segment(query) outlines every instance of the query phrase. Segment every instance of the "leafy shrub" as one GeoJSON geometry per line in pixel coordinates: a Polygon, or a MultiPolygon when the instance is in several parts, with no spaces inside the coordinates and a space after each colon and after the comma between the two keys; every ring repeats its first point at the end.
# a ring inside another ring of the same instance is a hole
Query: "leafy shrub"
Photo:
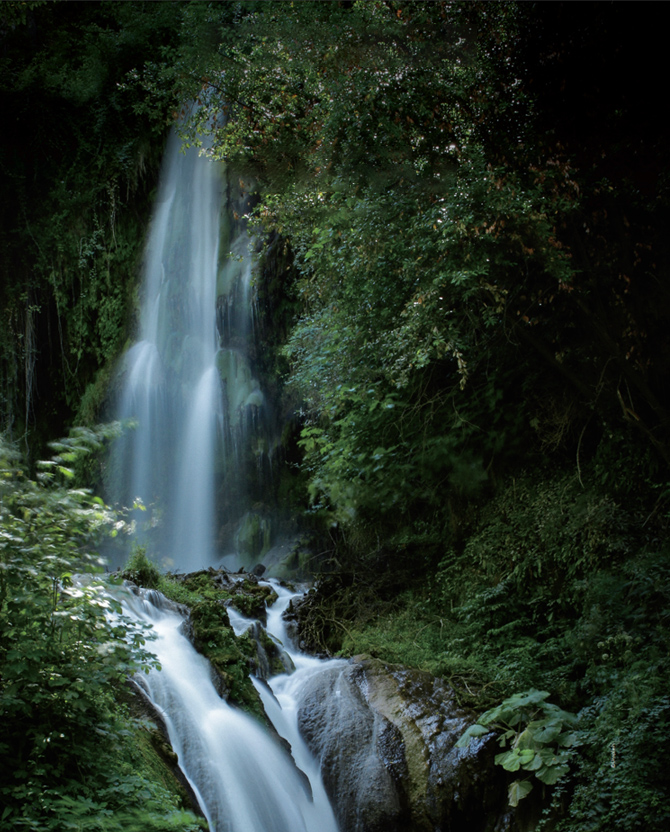
{"type": "MultiPolygon", "coordinates": [[[[579,734],[573,730],[577,723],[577,716],[567,712],[548,702],[549,692],[532,689],[506,699],[498,706],[487,711],[479,717],[476,723],[468,728],[457,743],[457,747],[467,747],[473,738],[484,735],[492,731],[499,731],[499,745],[504,748],[509,744],[509,749],[497,755],[494,761],[507,771],[516,772],[520,769],[529,772],[544,784],[553,785],[568,772],[570,755],[566,750],[579,744],[579,734]]],[[[532,791],[532,782],[529,777],[522,780],[515,780],[509,787],[509,804],[515,806],[532,791]]]]}
{"type": "Polygon", "coordinates": [[[161,575],[160,571],[157,565],[150,560],[146,553],[146,546],[140,545],[135,545],[132,550],[125,568],[122,574],[124,578],[140,586],[152,589],[158,588],[160,583],[161,575]]]}
{"type": "Polygon", "coordinates": [[[338,587],[339,576],[330,576],[306,607],[306,622],[345,655],[361,652],[428,670],[449,679],[460,701],[483,714],[465,738],[497,729],[503,744],[496,761],[512,773],[509,800],[517,805],[537,782],[551,790],[542,828],[567,832],[664,832],[668,825],[670,750],[670,662],[670,549],[645,528],[649,507],[639,519],[588,479],[591,469],[583,468],[584,489],[574,474],[547,472],[510,479],[486,505],[480,505],[460,546],[449,540],[435,575],[429,561],[415,560],[417,573],[407,579],[410,587],[381,603],[378,589],[385,572],[338,587]]]}
{"type": "Polygon", "coordinates": [[[107,508],[86,490],[69,487],[74,478],[73,463],[98,445],[105,432],[79,430],[69,439],[54,444],[56,455],[41,466],[37,481],[30,480],[16,451],[0,437],[0,712],[0,795],[2,828],[21,830],[106,829],[192,829],[193,815],[178,812],[173,798],[133,762],[133,726],[116,703],[116,692],[127,678],[152,659],[144,646],[148,635],[139,625],[120,616],[120,605],[110,598],[103,583],[82,573],[95,571],[98,560],[91,545],[114,519],[107,508]]]}

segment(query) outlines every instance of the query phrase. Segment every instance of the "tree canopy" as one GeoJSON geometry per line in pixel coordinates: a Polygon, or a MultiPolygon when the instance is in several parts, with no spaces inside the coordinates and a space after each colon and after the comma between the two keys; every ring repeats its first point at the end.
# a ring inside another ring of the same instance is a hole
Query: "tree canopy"
{"type": "MultiPolygon", "coordinates": [[[[256,177],[261,198],[252,216],[260,232],[283,236],[293,253],[298,276],[292,287],[301,310],[284,351],[292,364],[289,382],[308,406],[302,441],[310,471],[313,499],[341,520],[369,507],[407,519],[415,505],[436,500],[436,482],[472,490],[530,446],[540,451],[564,450],[580,459],[598,454],[610,459],[623,435],[638,432],[637,454],[645,460],[629,487],[669,462],[667,397],[659,370],[667,359],[662,321],[668,300],[660,275],[667,266],[657,220],[668,207],[663,176],[642,191],[635,161],[619,175],[599,159],[615,151],[592,119],[581,144],[573,125],[549,120],[556,81],[574,85],[571,62],[605,14],[589,6],[568,30],[563,8],[540,12],[535,5],[377,2],[277,4],[241,4],[233,27],[227,18],[216,48],[201,51],[196,72],[182,73],[182,84],[201,104],[189,123],[191,140],[207,135],[211,154],[256,177]]],[[[618,123],[617,153],[633,150],[638,142],[637,108],[624,95],[620,113],[609,99],[595,105],[607,124],[618,123]]],[[[195,7],[194,20],[216,24],[216,9],[195,7]]],[[[593,95],[608,65],[585,83],[584,99],[593,95]]],[[[606,32],[592,47],[613,52],[609,19],[606,32]]]]}

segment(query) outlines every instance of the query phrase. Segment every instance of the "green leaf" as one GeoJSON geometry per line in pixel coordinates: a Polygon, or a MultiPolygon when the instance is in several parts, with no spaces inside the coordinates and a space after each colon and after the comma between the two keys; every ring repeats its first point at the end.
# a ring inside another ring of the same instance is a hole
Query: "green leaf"
{"type": "Polygon", "coordinates": [[[557,724],[551,724],[544,727],[535,732],[534,735],[536,741],[543,744],[550,743],[556,740],[560,734],[562,729],[562,725],[560,722],[557,724]]]}
{"type": "Polygon", "coordinates": [[[488,725],[491,723],[496,721],[501,718],[503,714],[508,712],[504,705],[499,705],[487,711],[479,717],[478,721],[480,725],[488,725]]]}
{"type": "Polygon", "coordinates": [[[554,765],[558,760],[555,751],[551,748],[545,747],[540,750],[539,753],[545,765],[554,765]]]}
{"type": "Polygon", "coordinates": [[[526,797],[532,790],[532,783],[527,780],[518,780],[509,785],[508,796],[509,805],[515,807],[518,805],[519,801],[526,797]]]}
{"type": "Polygon", "coordinates": [[[546,766],[537,771],[535,776],[544,783],[548,785],[553,785],[568,772],[569,768],[567,764],[562,764],[560,765],[546,766]]]}
{"type": "Polygon", "coordinates": [[[521,765],[525,767],[535,756],[535,751],[532,749],[524,749],[519,751],[519,757],[521,761],[521,765]]]}
{"type": "Polygon", "coordinates": [[[518,737],[516,743],[516,747],[520,749],[531,749],[535,751],[537,746],[535,741],[536,737],[529,725],[518,737]]]}
{"type": "Polygon", "coordinates": [[[521,766],[521,759],[516,749],[512,749],[512,750],[496,755],[495,759],[495,763],[502,766],[505,770],[512,772],[517,771],[521,766]]]}
{"type": "Polygon", "coordinates": [[[476,723],[467,729],[457,742],[455,747],[463,748],[469,746],[471,740],[476,737],[482,736],[490,732],[490,730],[481,724],[476,723]]]}
{"type": "Polygon", "coordinates": [[[521,750],[517,747],[495,756],[495,763],[501,765],[505,770],[512,771],[517,771],[520,767],[524,767],[533,760],[535,756],[535,752],[530,749],[521,750]]]}
{"type": "Polygon", "coordinates": [[[531,705],[539,704],[549,697],[550,693],[546,691],[542,691],[532,688],[522,694],[516,694],[505,700],[503,704],[511,708],[518,709],[527,707],[531,705]]]}
{"type": "Polygon", "coordinates": [[[541,754],[537,753],[532,761],[524,766],[524,769],[528,771],[536,771],[540,769],[544,764],[541,754]]]}
{"type": "Polygon", "coordinates": [[[559,736],[556,741],[558,746],[567,748],[576,746],[580,744],[580,734],[577,732],[571,732],[567,733],[564,733],[559,736]]]}
{"type": "Polygon", "coordinates": [[[496,765],[502,765],[506,770],[513,771],[517,770],[520,766],[520,762],[517,755],[515,755],[513,750],[503,752],[495,756],[494,760],[496,765]]]}

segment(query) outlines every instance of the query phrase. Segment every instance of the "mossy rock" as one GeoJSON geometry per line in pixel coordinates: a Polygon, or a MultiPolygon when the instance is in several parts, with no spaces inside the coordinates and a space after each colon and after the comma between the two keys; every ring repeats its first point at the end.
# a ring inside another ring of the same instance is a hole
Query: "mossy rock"
{"type": "Polygon", "coordinates": [[[236,546],[242,562],[248,565],[258,562],[271,547],[272,525],[270,518],[255,512],[248,512],[244,517],[238,529],[236,537],[236,546]]]}
{"type": "Polygon", "coordinates": [[[230,625],[226,609],[221,600],[203,600],[193,606],[190,614],[195,646],[209,661],[219,676],[221,695],[259,717],[264,719],[264,713],[260,699],[249,677],[251,666],[251,644],[244,651],[245,641],[236,637],[230,625]]]}
{"type": "MultiPolygon", "coordinates": [[[[248,617],[264,619],[267,604],[271,604],[278,597],[270,586],[259,584],[255,576],[232,574],[224,570],[208,569],[182,576],[160,576],[159,588],[166,596],[190,609],[190,623],[194,647],[210,661],[216,676],[215,684],[221,696],[264,721],[267,720],[260,698],[248,675],[258,666],[258,646],[248,633],[237,638],[230,624],[227,608],[230,604],[248,617]]],[[[282,672],[283,668],[274,644],[267,636],[268,643],[264,645],[273,672],[282,672]]]]}

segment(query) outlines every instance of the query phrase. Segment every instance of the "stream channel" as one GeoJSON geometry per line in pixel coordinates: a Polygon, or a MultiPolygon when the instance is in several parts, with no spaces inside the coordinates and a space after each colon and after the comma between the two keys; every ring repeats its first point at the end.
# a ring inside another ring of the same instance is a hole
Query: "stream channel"
{"type": "MultiPolygon", "coordinates": [[[[292,755],[255,719],[232,707],[219,696],[212,679],[212,670],[206,659],[196,651],[187,636],[187,622],[166,597],[153,590],[138,590],[138,594],[124,593],[123,603],[126,614],[151,626],[157,638],[150,645],[162,668],[137,676],[136,681],[163,719],[180,766],[191,786],[213,832],[338,832],[338,827],[319,773],[319,765],[300,736],[298,729],[298,701],[301,690],[310,676],[336,664],[347,664],[344,660],[322,660],[302,654],[290,641],[282,616],[292,599],[300,597],[300,593],[291,591],[272,581],[278,599],[268,610],[266,631],[286,652],[287,664],[296,667],[293,672],[273,677],[266,682],[254,679],[266,711],[278,734],[290,744],[292,755]]],[[[229,618],[237,636],[256,623],[229,607],[229,618]]]]}

